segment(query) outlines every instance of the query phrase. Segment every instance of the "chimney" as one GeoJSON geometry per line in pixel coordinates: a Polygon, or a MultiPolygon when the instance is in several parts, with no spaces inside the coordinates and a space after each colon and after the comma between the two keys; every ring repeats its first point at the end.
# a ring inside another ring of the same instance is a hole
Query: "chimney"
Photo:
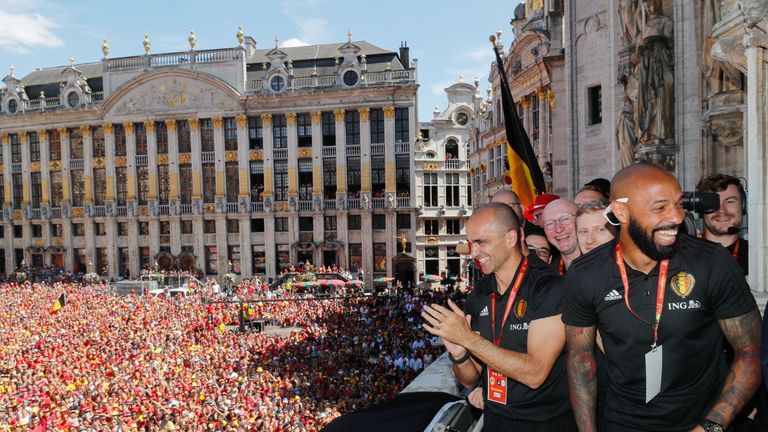
{"type": "Polygon", "coordinates": [[[400,60],[406,70],[410,69],[409,48],[406,41],[402,41],[400,46],[399,53],[400,60]]]}

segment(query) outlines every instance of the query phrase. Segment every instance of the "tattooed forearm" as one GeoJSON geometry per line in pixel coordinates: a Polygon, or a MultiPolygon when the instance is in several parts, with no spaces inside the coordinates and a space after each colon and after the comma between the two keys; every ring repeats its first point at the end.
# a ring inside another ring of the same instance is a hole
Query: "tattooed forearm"
{"type": "Polygon", "coordinates": [[[566,325],[567,355],[567,370],[569,385],[569,391],[572,407],[580,432],[591,432],[596,431],[597,373],[596,363],[594,356],[596,327],[574,327],[566,325]]]}
{"type": "Polygon", "coordinates": [[[706,416],[707,419],[727,427],[753,395],[761,383],[760,348],[761,321],[759,311],[756,309],[739,317],[718,321],[726,339],[733,348],[735,357],[717,402],[706,416]]]}

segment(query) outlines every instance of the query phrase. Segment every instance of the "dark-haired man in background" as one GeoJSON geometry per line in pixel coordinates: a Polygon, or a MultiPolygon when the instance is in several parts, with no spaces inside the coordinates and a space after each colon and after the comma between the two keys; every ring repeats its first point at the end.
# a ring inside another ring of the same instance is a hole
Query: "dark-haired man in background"
{"type": "Polygon", "coordinates": [[[746,200],[746,193],[739,179],[725,174],[713,174],[702,178],[697,185],[696,189],[700,192],[716,192],[720,197],[720,207],[716,212],[703,215],[703,238],[720,244],[727,248],[747,276],[748,272],[748,241],[739,237],[740,230],[744,215],[744,208],[746,200]]]}

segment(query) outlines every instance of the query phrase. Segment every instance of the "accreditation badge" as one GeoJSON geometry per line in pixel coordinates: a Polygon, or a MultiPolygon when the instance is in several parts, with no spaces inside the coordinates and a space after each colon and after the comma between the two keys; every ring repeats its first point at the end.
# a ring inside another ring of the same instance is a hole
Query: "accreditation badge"
{"type": "Polygon", "coordinates": [[[507,377],[498,371],[488,368],[488,380],[486,388],[488,392],[487,399],[491,401],[506,405],[507,401],[507,377]]]}

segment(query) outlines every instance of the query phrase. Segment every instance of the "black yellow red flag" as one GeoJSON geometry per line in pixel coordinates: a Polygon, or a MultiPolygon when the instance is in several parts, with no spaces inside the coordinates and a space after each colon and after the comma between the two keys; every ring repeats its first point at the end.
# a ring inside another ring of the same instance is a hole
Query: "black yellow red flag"
{"type": "Polygon", "coordinates": [[[61,294],[51,308],[50,311],[51,314],[56,314],[66,303],[66,299],[64,294],[61,294]]]}
{"type": "Polygon", "coordinates": [[[491,35],[490,39],[495,53],[500,82],[501,101],[507,139],[507,150],[508,168],[506,180],[511,186],[513,191],[517,193],[522,203],[527,207],[533,205],[536,196],[545,192],[545,184],[544,177],[527,134],[517,113],[505,73],[503,63],[495,41],[495,37],[491,35]]]}

